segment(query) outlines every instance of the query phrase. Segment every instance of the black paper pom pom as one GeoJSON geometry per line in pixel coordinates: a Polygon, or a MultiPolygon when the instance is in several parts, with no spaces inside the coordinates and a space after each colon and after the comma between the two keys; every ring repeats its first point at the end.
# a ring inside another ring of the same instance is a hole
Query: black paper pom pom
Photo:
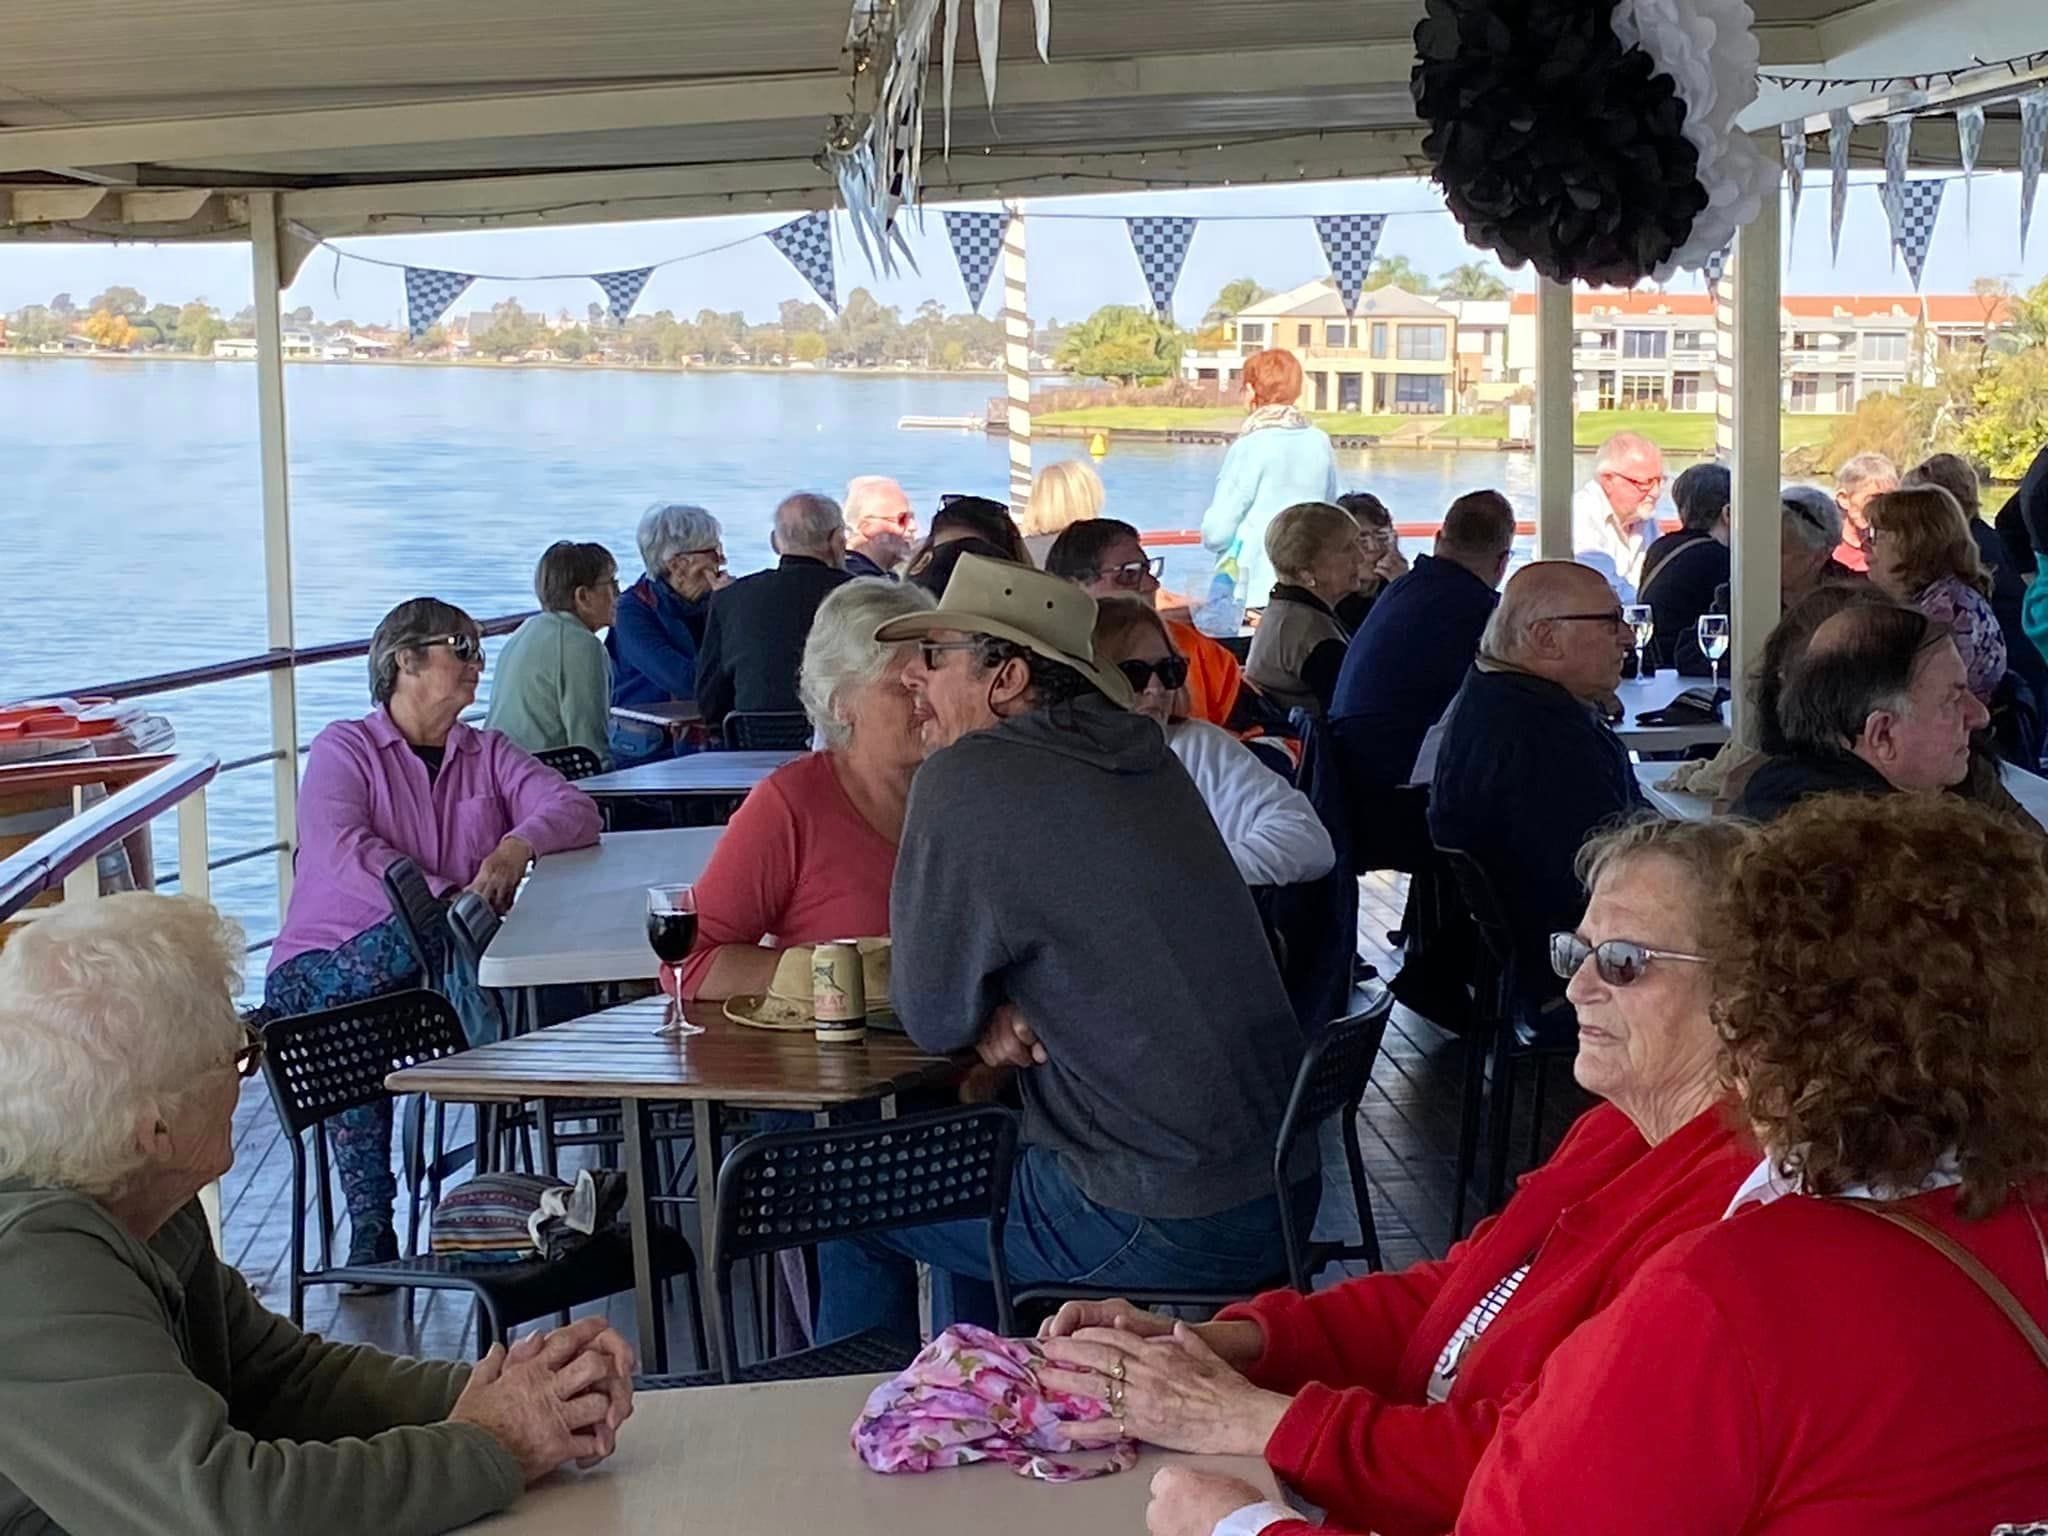
{"type": "Polygon", "coordinates": [[[1639,48],[1624,50],[1612,31],[1612,0],[1430,0],[1415,33],[1419,57],[1410,80],[1417,111],[1430,130],[1422,143],[1451,210],[1473,245],[1494,250],[1511,269],[1528,262],[1552,280],[1632,287],[1687,240],[1709,197],[1698,179],[1698,152],[1682,133],[1686,110],[1673,81],[1639,48]]]}

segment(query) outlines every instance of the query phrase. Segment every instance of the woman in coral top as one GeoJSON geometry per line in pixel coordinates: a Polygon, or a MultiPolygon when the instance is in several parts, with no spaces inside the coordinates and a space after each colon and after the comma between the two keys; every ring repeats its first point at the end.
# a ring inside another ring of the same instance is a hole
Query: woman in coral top
{"type": "MultiPolygon", "coordinates": [[[[1552,945],[1581,1024],[1577,1081],[1609,1102],[1581,1117],[1550,1161],[1524,1178],[1506,1208],[1439,1261],[1349,1281],[1315,1295],[1273,1291],[1193,1329],[1119,1303],[1070,1303],[1049,1324],[1048,1354],[1070,1368],[1048,1382],[1121,1404],[1130,1433],[1173,1450],[1265,1456],[1272,1468],[1340,1525],[1395,1536],[1446,1530],[1507,1403],[1534,1380],[1552,1351],[1613,1300],[1634,1273],[1671,1240],[1718,1220],[1757,1154],[1735,1129],[1720,1085],[1707,968],[1699,961],[1701,912],[1742,832],[1728,822],[1636,824],[1589,846],[1583,862],[1592,896],[1580,931],[1552,945]]],[[[1263,1507],[1242,1531],[1291,1514],[1263,1507]]]]}
{"type": "Polygon", "coordinates": [[[882,622],[933,606],[933,599],[916,585],[864,578],[844,585],[820,606],[805,646],[799,682],[800,697],[824,748],[781,767],[754,789],[734,815],[695,887],[699,914],[698,944],[679,969],[683,998],[693,1000],[767,992],[782,949],[832,940],[885,935],[889,926],[889,895],[910,781],[924,751],[899,674],[909,652],[903,647],[878,645],[872,637],[882,622]]]}

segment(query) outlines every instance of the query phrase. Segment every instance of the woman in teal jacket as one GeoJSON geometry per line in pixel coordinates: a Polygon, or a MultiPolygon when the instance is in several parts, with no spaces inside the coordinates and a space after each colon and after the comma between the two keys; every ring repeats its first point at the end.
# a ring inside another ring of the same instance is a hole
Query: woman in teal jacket
{"type": "Polygon", "coordinates": [[[1227,453],[1201,527],[1203,546],[1218,556],[1217,577],[1210,596],[1230,595],[1247,608],[1263,608],[1276,578],[1264,549],[1266,528],[1283,509],[1304,502],[1334,502],[1338,492],[1334,451],[1328,435],[1308,421],[1296,406],[1304,383],[1300,362],[1288,351],[1268,348],[1247,360],[1243,371],[1245,399],[1250,413],[1240,436],[1227,453]]]}

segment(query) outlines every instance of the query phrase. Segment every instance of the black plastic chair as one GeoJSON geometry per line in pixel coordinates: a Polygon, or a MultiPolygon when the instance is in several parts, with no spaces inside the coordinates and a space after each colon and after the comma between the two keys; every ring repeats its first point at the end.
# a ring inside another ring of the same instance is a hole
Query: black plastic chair
{"type": "MultiPolygon", "coordinates": [[[[1357,1112],[1382,1043],[1395,1001],[1390,993],[1382,993],[1370,1006],[1332,1023],[1308,1046],[1276,1136],[1272,1167],[1282,1226],[1284,1269],[1249,1289],[1252,1293],[1289,1286],[1306,1294],[1317,1274],[1330,1263],[1363,1259],[1373,1271],[1384,1268],[1357,1132],[1357,1112]],[[1296,1224],[1287,1170],[1298,1142],[1315,1136],[1323,1121],[1342,1111],[1341,1139],[1361,1232],[1358,1244],[1310,1240],[1296,1224]]],[[[1017,1294],[1019,1307],[1072,1300],[1124,1298],[1145,1306],[1215,1308],[1243,1298],[1244,1291],[1226,1292],[1053,1284],[1034,1286],[1017,1294]]]]}
{"type": "Polygon", "coordinates": [[[1499,1210],[1506,1193],[1516,1072],[1522,1062],[1532,1062],[1534,1072],[1529,1159],[1532,1167],[1540,1158],[1549,1063],[1574,1057],[1576,1035],[1565,1027],[1574,1017],[1561,997],[1548,1009],[1556,1019],[1538,1019],[1539,1001],[1521,990],[1516,936],[1499,896],[1482,866],[1466,851],[1438,847],[1437,852],[1449,872],[1479,934],[1483,965],[1474,982],[1475,1028],[1468,1034],[1453,1213],[1453,1238],[1463,1236],[1467,1196],[1476,1161],[1483,1102],[1488,1148],[1486,1211],[1499,1210]],[[1490,1099],[1484,1090],[1490,1058],[1492,1086],[1490,1099]]]}
{"type": "Polygon", "coordinates": [[[533,754],[538,761],[556,771],[571,782],[596,775],[603,771],[603,764],[598,755],[589,748],[579,745],[569,745],[564,747],[545,749],[533,754]]]}
{"type": "Polygon", "coordinates": [[[423,987],[438,988],[442,980],[447,957],[445,919],[447,904],[434,896],[422,872],[410,857],[399,857],[384,870],[382,883],[392,908],[420,966],[423,987]]]}
{"type": "Polygon", "coordinates": [[[805,751],[811,747],[815,728],[803,712],[752,712],[734,711],[725,717],[721,732],[724,748],[737,751],[805,751]]]}
{"type": "Polygon", "coordinates": [[[712,1266],[716,1290],[720,1369],[717,1373],[642,1378],[643,1390],[896,1372],[917,1356],[921,1340],[874,1329],[816,1347],[738,1367],[732,1279],[735,1267],[761,1256],[819,1243],[958,1220],[986,1220],[988,1255],[1001,1332],[1015,1331],[1003,1246],[1018,1123],[1009,1109],[976,1106],[859,1125],[760,1134],[743,1141],[726,1157],[719,1176],[712,1266]]]}
{"type": "MultiPolygon", "coordinates": [[[[633,1288],[630,1243],[622,1233],[606,1232],[559,1260],[538,1259],[511,1263],[460,1255],[426,1255],[360,1265],[332,1265],[330,1242],[333,1220],[326,1151],[327,1122],[340,1113],[390,1097],[384,1081],[393,1071],[457,1054],[468,1047],[461,1025],[445,997],[418,989],[275,1021],[265,1031],[264,1073],[280,1123],[287,1133],[292,1165],[289,1316],[301,1325],[305,1290],[312,1285],[357,1284],[408,1289],[467,1291],[477,1299],[479,1354],[520,1323],[633,1288]],[[318,1172],[323,1261],[315,1270],[306,1267],[305,1220],[309,1138],[318,1172]]],[[[694,1253],[682,1235],[658,1225],[652,1235],[656,1278],[682,1275],[689,1287],[700,1360],[704,1355],[694,1253]]]]}

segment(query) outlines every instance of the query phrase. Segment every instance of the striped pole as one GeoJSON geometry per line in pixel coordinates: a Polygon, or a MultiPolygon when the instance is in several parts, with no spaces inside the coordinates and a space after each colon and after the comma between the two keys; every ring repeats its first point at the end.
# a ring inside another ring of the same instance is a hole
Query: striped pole
{"type": "Polygon", "coordinates": [[[1736,443],[1735,402],[1735,352],[1736,348],[1735,299],[1736,278],[1732,257],[1718,282],[1711,285],[1715,323],[1715,369],[1716,456],[1723,464],[1732,462],[1736,443]]]}
{"type": "Polygon", "coordinates": [[[1007,394],[1007,418],[1010,471],[1009,502],[1014,512],[1021,512],[1029,498],[1032,480],[1032,426],[1030,356],[1032,329],[1028,311],[1025,218],[1020,210],[1013,210],[1005,232],[1002,252],[1004,295],[1001,317],[1005,335],[1004,364],[1007,394]]]}

